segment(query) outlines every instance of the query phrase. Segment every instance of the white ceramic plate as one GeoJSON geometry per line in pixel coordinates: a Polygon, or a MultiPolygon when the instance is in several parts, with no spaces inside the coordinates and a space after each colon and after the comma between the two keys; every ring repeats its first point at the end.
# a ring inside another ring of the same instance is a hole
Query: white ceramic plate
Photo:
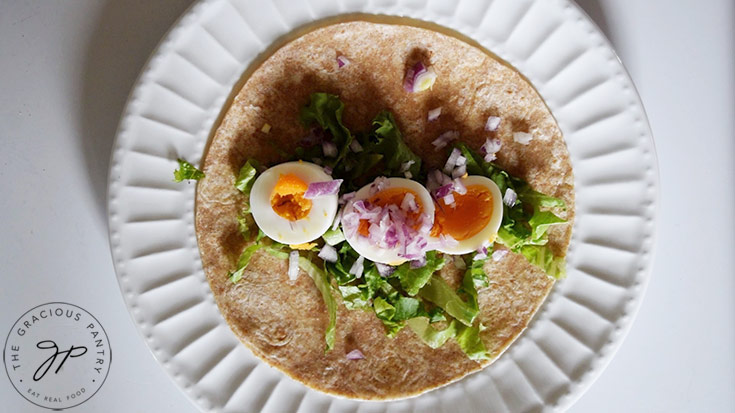
{"type": "Polygon", "coordinates": [[[109,222],[112,251],[120,285],[132,315],[153,354],[179,386],[204,411],[334,412],[463,411],[515,412],[561,410],[573,403],[603,370],[627,332],[644,293],[652,257],[658,176],[653,142],[643,107],[625,70],[603,36],[575,5],[565,0],[391,0],[289,1],[207,0],[195,4],[170,31],[144,69],[127,104],[114,147],[109,184],[109,222]],[[171,182],[177,156],[198,164],[211,129],[233,87],[249,63],[278,37],[314,20],[349,12],[360,12],[404,16],[435,22],[463,33],[514,65],[534,84],[551,109],[565,135],[574,166],[577,214],[568,259],[568,277],[558,284],[527,330],[495,364],[458,382],[415,398],[393,402],[371,403],[334,398],[307,388],[260,362],[236,339],[219,313],[201,267],[193,225],[194,184],[171,182]]]}

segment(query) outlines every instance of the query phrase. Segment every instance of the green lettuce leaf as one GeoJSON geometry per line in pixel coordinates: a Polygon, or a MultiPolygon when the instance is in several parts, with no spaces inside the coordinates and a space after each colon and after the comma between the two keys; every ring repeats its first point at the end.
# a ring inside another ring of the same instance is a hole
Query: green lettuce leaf
{"type": "Polygon", "coordinates": [[[253,159],[248,159],[247,161],[241,168],[235,182],[235,187],[246,196],[249,197],[250,191],[257,175],[258,171],[261,167],[259,162],[253,159]]]}
{"type": "Polygon", "coordinates": [[[300,118],[303,125],[308,128],[316,124],[331,135],[332,141],[338,148],[338,156],[334,159],[328,159],[324,157],[328,164],[334,166],[343,158],[348,151],[353,138],[351,133],[347,127],[342,123],[342,117],[344,109],[344,105],[338,96],[325,93],[312,93],[310,97],[310,103],[301,109],[300,118]]]}
{"type": "Polygon", "coordinates": [[[421,167],[421,158],[412,151],[403,141],[401,133],[391,112],[387,111],[381,111],[374,119],[372,123],[373,127],[372,134],[376,141],[369,146],[369,150],[382,155],[384,164],[383,174],[389,176],[403,176],[405,171],[400,171],[403,164],[410,161],[414,161],[407,171],[411,173],[413,177],[418,177],[421,167]]]}
{"type": "Polygon", "coordinates": [[[198,180],[204,177],[205,175],[204,173],[185,160],[178,158],[177,161],[180,167],[174,171],[174,182],[180,182],[184,180],[198,180]]]}
{"type": "Polygon", "coordinates": [[[451,338],[457,337],[457,324],[456,320],[452,320],[445,329],[439,330],[431,326],[429,318],[423,317],[417,317],[406,321],[407,324],[414,332],[425,344],[434,349],[441,347],[451,338]]]}
{"type": "Polygon", "coordinates": [[[370,308],[370,304],[369,300],[365,298],[364,290],[357,286],[347,285],[345,286],[338,286],[338,289],[343,299],[343,303],[347,309],[351,310],[360,309],[366,309],[370,308]]]}
{"type": "Polygon", "coordinates": [[[322,236],[325,242],[331,246],[334,246],[344,241],[345,241],[345,237],[341,229],[338,228],[334,230],[330,229],[325,232],[322,236]]]}
{"type": "Polygon", "coordinates": [[[325,352],[330,351],[334,346],[336,335],[336,317],[337,303],[331,293],[331,287],[326,274],[320,269],[310,260],[306,257],[300,256],[298,261],[299,267],[309,275],[313,280],[317,288],[321,293],[328,313],[329,319],[325,334],[326,347],[325,352]]]}
{"type": "Polygon", "coordinates": [[[463,301],[459,296],[438,274],[434,274],[426,285],[419,291],[418,295],[440,307],[447,313],[465,325],[471,326],[477,316],[478,311],[474,306],[463,301]]]}
{"type": "Polygon", "coordinates": [[[434,273],[442,268],[445,264],[445,260],[435,251],[430,251],[426,253],[426,264],[422,267],[416,269],[412,268],[410,262],[402,263],[396,270],[393,275],[398,278],[403,289],[411,296],[415,296],[419,291],[429,280],[434,273]]]}
{"type": "Polygon", "coordinates": [[[236,283],[241,280],[242,276],[250,261],[255,252],[263,247],[263,244],[255,243],[245,248],[238,258],[237,267],[236,271],[231,273],[228,275],[231,282],[236,283]]]}
{"type": "Polygon", "coordinates": [[[459,324],[457,327],[457,334],[455,338],[463,352],[471,359],[476,361],[489,360],[490,356],[484,344],[479,335],[480,331],[484,328],[480,325],[472,327],[459,324]]]}

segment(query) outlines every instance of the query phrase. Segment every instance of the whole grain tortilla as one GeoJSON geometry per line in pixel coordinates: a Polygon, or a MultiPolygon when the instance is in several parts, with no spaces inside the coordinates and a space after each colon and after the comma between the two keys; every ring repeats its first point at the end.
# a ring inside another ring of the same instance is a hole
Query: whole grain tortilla
{"type": "MultiPolygon", "coordinates": [[[[250,156],[269,166],[282,160],[278,151],[292,152],[306,132],[299,122],[299,112],[314,91],[337,94],[345,104],[344,123],[353,131],[367,130],[373,117],[384,108],[392,111],[409,147],[431,167],[440,167],[447,157],[445,151],[435,151],[430,142],[444,131],[458,130],[462,141],[477,149],[487,137],[498,137],[503,142],[497,163],[529,182],[537,190],[566,200],[567,211],[554,211],[570,222],[550,229],[549,242],[556,255],[564,255],[570,239],[574,205],[572,169],[567,148],[555,120],[533,87],[515,70],[476,47],[451,36],[418,27],[357,21],[330,25],[312,31],[281,47],[256,69],[233,100],[211,142],[202,166],[206,176],[197,184],[196,229],[204,269],[219,308],[235,334],[258,357],[297,380],[323,392],[359,399],[394,399],[415,395],[458,379],[491,363],[470,361],[453,340],[435,350],[427,346],[407,327],[393,339],[386,337],[382,323],[371,312],[345,310],[337,293],[338,309],[335,347],[325,355],[324,331],[329,319],[322,298],[311,278],[302,273],[293,283],[287,276],[287,263],[263,253],[257,253],[237,285],[227,279],[246,243],[238,231],[237,217],[247,200],[233,185],[240,167],[250,156]],[[439,76],[431,91],[408,93],[402,87],[404,74],[418,59],[430,64],[439,76]],[[491,114],[503,119],[497,132],[483,131],[485,121],[491,114]],[[528,146],[513,142],[513,131],[531,132],[533,140],[528,146]],[[344,355],[357,348],[366,356],[362,361],[347,360],[344,355]],[[427,122],[427,111],[441,106],[439,120],[427,122]],[[336,56],[348,57],[350,64],[339,69],[336,56]],[[265,123],[272,127],[268,133],[261,131],[265,123]]],[[[518,254],[509,254],[503,260],[486,264],[491,286],[479,291],[483,341],[495,360],[526,327],[552,287],[554,281],[518,254]]],[[[456,288],[462,273],[449,264],[441,273],[456,288]]]]}

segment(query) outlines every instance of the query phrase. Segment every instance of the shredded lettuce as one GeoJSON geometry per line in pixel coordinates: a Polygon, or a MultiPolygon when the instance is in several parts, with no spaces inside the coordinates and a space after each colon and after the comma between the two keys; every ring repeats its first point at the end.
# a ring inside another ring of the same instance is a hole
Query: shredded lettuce
{"type": "Polygon", "coordinates": [[[442,346],[451,338],[456,337],[457,331],[457,324],[456,320],[452,320],[443,330],[438,330],[431,325],[429,319],[425,317],[417,317],[407,321],[407,324],[424,343],[430,347],[435,349],[442,346]]]}
{"type": "Polygon", "coordinates": [[[393,275],[398,278],[403,289],[411,296],[415,296],[419,291],[429,280],[434,273],[442,268],[445,264],[445,260],[435,251],[430,251],[426,253],[426,264],[419,268],[411,268],[411,263],[407,262],[402,264],[398,267],[393,275]]]}
{"type": "Polygon", "coordinates": [[[325,339],[326,345],[325,352],[330,351],[334,346],[336,335],[336,313],[337,305],[335,300],[331,293],[331,287],[329,281],[325,272],[320,269],[308,258],[300,256],[298,261],[299,267],[309,275],[313,280],[317,288],[321,293],[328,313],[329,319],[327,327],[325,331],[325,339]]]}
{"type": "Polygon", "coordinates": [[[483,175],[493,180],[498,186],[503,195],[509,187],[517,193],[517,202],[511,207],[504,204],[504,208],[502,222],[498,232],[496,241],[504,245],[514,252],[523,254],[528,261],[544,270],[550,277],[559,278],[564,276],[565,261],[563,257],[554,257],[553,253],[546,245],[548,241],[547,231],[550,226],[567,222],[552,212],[540,208],[566,208],[564,201],[558,198],[543,194],[532,189],[528,183],[509,174],[501,168],[493,163],[487,162],[464,143],[456,143],[455,147],[461,150],[463,156],[467,159],[466,163],[468,173],[472,175],[483,175]]]}
{"type": "Polygon", "coordinates": [[[253,159],[248,159],[244,165],[241,168],[235,182],[235,187],[246,196],[249,197],[250,191],[257,175],[258,171],[261,167],[259,162],[253,159]]]}
{"type": "Polygon", "coordinates": [[[485,360],[489,360],[490,356],[479,334],[484,328],[481,324],[476,326],[471,327],[463,325],[457,325],[457,335],[455,338],[463,352],[471,359],[476,361],[485,360]]]}
{"type": "MultiPolygon", "coordinates": [[[[349,146],[353,139],[352,135],[348,128],[342,122],[342,117],[344,109],[344,105],[338,96],[325,93],[313,93],[310,97],[310,103],[301,109],[300,115],[300,119],[303,125],[308,128],[316,124],[331,135],[331,141],[337,146],[338,152],[336,159],[326,161],[332,166],[337,165],[349,150],[349,146]]],[[[328,159],[322,155],[322,159],[328,159]]]]}
{"type": "Polygon", "coordinates": [[[328,245],[334,246],[346,240],[342,230],[338,228],[334,230],[328,230],[321,236],[328,245]]]}
{"type": "Polygon", "coordinates": [[[174,182],[181,182],[184,180],[198,180],[204,177],[205,175],[202,171],[198,169],[186,160],[179,158],[177,161],[180,167],[174,171],[174,182]]]}
{"type": "Polygon", "coordinates": [[[450,315],[462,323],[468,326],[472,325],[479,312],[476,307],[463,301],[455,291],[438,274],[434,274],[426,285],[419,291],[418,295],[427,300],[442,308],[450,315]]]}
{"type": "Polygon", "coordinates": [[[418,178],[421,167],[421,158],[412,151],[403,141],[401,133],[391,112],[387,111],[383,111],[376,116],[372,123],[373,127],[372,134],[374,140],[368,148],[371,151],[382,155],[384,163],[383,174],[390,176],[402,176],[407,170],[413,176],[418,178]],[[403,165],[412,160],[412,163],[408,169],[402,170],[403,165]]]}

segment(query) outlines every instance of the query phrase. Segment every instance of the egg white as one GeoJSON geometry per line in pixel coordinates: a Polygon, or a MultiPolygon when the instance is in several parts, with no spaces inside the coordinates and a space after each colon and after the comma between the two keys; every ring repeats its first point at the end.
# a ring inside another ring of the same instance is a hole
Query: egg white
{"type": "Polygon", "coordinates": [[[250,205],[253,218],[260,229],[270,238],[278,242],[286,244],[300,244],[309,242],[318,238],[328,230],[335,217],[338,205],[338,195],[327,195],[312,199],[312,208],[306,217],[295,221],[291,221],[278,215],[273,209],[270,202],[272,193],[279,179],[280,175],[293,174],[297,176],[307,184],[332,180],[333,178],[324,172],[322,167],[308,162],[287,162],[272,167],[263,172],[255,181],[250,193],[250,205]]]}
{"type": "MultiPolygon", "coordinates": [[[[444,253],[458,255],[468,253],[476,250],[486,243],[492,243],[495,239],[502,220],[503,209],[502,196],[498,187],[492,180],[486,177],[473,175],[465,178],[461,178],[463,183],[466,187],[478,185],[487,188],[490,192],[492,196],[492,212],[491,217],[487,224],[477,233],[471,237],[464,240],[458,240],[457,245],[451,246],[438,243],[437,250],[444,253]]],[[[451,205],[444,207],[451,208],[451,205]]],[[[454,193],[455,197],[458,194],[454,193]]]]}
{"type": "MultiPolygon", "coordinates": [[[[356,233],[351,237],[346,237],[346,240],[354,250],[367,259],[376,262],[384,264],[397,265],[407,260],[398,255],[398,248],[392,249],[384,249],[370,243],[369,239],[356,233]]],[[[428,190],[418,182],[409,179],[395,178],[387,178],[387,186],[383,189],[394,188],[403,188],[410,190],[416,194],[416,201],[418,205],[422,207],[422,214],[428,215],[429,221],[433,223],[434,217],[434,204],[428,190]]],[[[371,183],[357,191],[353,199],[345,205],[344,212],[345,214],[353,212],[353,203],[359,200],[368,200],[371,196],[371,183]]]]}

